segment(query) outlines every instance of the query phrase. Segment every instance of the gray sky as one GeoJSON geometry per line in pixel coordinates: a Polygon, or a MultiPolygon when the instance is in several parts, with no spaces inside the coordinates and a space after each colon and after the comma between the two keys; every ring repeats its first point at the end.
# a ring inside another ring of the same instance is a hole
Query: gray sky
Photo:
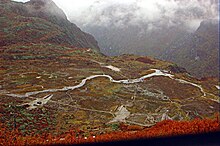
{"type": "MultiPolygon", "coordinates": [[[[112,25],[112,22],[119,27],[123,27],[125,24],[136,25],[140,23],[144,23],[153,24],[158,23],[166,23],[169,25],[174,25],[179,22],[186,23],[189,27],[193,28],[197,28],[200,22],[205,19],[209,19],[218,18],[217,0],[53,0],[66,14],[68,18],[81,27],[89,25],[112,25]],[[129,16],[129,21],[124,19],[129,16]],[[117,23],[114,21],[117,20],[117,23]]],[[[14,0],[24,2],[29,0],[14,0]]]]}

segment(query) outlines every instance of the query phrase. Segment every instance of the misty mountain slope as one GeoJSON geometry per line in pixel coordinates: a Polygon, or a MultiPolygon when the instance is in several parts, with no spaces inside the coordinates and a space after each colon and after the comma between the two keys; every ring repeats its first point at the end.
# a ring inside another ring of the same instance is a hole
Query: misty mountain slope
{"type": "MultiPolygon", "coordinates": [[[[1,45],[6,45],[12,43],[21,42],[19,43],[26,42],[49,42],[53,43],[69,45],[82,48],[82,47],[96,49],[94,50],[99,51],[98,44],[94,37],[88,34],[83,32],[74,24],[68,21],[64,12],[55,5],[52,1],[38,0],[32,0],[24,4],[13,2],[8,1],[3,5],[1,5],[1,27],[3,30],[1,37],[1,45]],[[13,33],[16,32],[16,34],[13,33]]],[[[2,4],[5,1],[1,1],[2,4]]]]}
{"type": "Polygon", "coordinates": [[[197,32],[187,35],[184,36],[180,39],[175,40],[170,46],[166,48],[166,54],[165,52],[161,58],[162,58],[169,61],[177,63],[178,65],[183,67],[187,69],[191,74],[197,76],[197,77],[212,76],[219,76],[219,42],[218,37],[219,33],[218,28],[218,20],[205,20],[207,21],[202,21],[199,27],[196,31],[197,32]]]}
{"type": "MultiPolygon", "coordinates": [[[[109,55],[134,54],[151,56],[160,59],[165,59],[170,60],[164,56],[168,56],[169,48],[171,44],[183,43],[179,40],[183,39],[187,36],[196,31],[203,20],[214,19],[218,18],[218,1],[214,0],[200,0],[202,1],[194,0],[189,1],[187,0],[179,0],[171,1],[167,0],[159,1],[151,1],[143,0],[124,2],[117,2],[110,0],[108,2],[100,1],[95,2],[88,7],[88,8],[81,12],[78,17],[73,14],[69,14],[69,18],[74,21],[84,30],[94,35],[98,42],[102,53],[109,55]],[[79,17],[84,18],[77,21],[79,17]]],[[[213,61],[206,60],[198,63],[187,63],[192,53],[183,51],[183,54],[174,53],[176,59],[171,60],[172,61],[189,69],[189,72],[198,77],[209,75],[214,76],[218,74],[215,69],[211,67],[213,63],[217,64],[213,61]],[[178,61],[177,57],[187,56],[185,61],[183,58],[178,61]],[[209,63],[210,68],[200,67],[204,64],[206,67],[209,63]],[[205,72],[199,74],[197,72],[205,72]],[[186,62],[184,66],[184,61],[186,62]]],[[[206,50],[208,55],[215,55],[210,58],[216,58],[215,53],[209,53],[214,48],[212,47],[217,45],[217,41],[212,41],[203,48],[200,44],[200,53],[205,54],[206,50]]],[[[219,37],[208,35],[204,41],[209,40],[215,40],[219,37]]],[[[193,37],[188,37],[189,41],[195,41],[193,37]]],[[[204,34],[200,33],[202,39],[204,34]]]]}
{"type": "Polygon", "coordinates": [[[186,30],[188,29],[180,26],[172,27],[160,26],[157,30],[147,31],[148,25],[143,25],[138,27],[130,26],[123,28],[116,28],[112,26],[107,27],[99,26],[86,27],[85,30],[89,32],[95,36],[99,43],[101,50],[104,54],[112,55],[127,54],[125,53],[151,56],[156,58],[165,60],[173,62],[185,68],[193,75],[197,77],[212,76],[217,77],[219,73],[218,64],[218,27],[218,23],[212,24],[213,23],[202,24],[210,21],[208,20],[202,22],[198,29],[194,32],[191,33],[186,30]]]}
{"type": "MultiPolygon", "coordinates": [[[[179,37],[188,33],[186,30],[186,26],[184,26],[183,22],[173,22],[167,18],[169,20],[164,19],[159,22],[155,21],[139,20],[141,18],[136,18],[138,14],[137,14],[140,10],[139,6],[133,5],[114,4],[100,10],[101,12],[94,16],[96,19],[90,24],[83,25],[82,28],[86,31],[94,35],[102,49],[100,50],[105,54],[109,55],[132,54],[145,55],[149,56],[158,57],[164,52],[164,48],[170,44],[174,40],[179,37]],[[176,23],[178,24],[171,24],[176,23]]],[[[94,9],[91,5],[91,12],[94,9]]],[[[87,14],[90,9],[85,13],[87,14]]]]}
{"type": "Polygon", "coordinates": [[[125,28],[115,28],[110,26],[106,28],[106,27],[99,26],[99,27],[94,26],[85,28],[84,30],[89,32],[94,35],[102,49],[101,50],[104,54],[111,55],[130,54],[145,55],[160,58],[164,51],[165,53],[165,48],[172,42],[177,38],[178,38],[189,33],[180,28],[175,27],[171,28],[167,28],[166,26],[160,26],[160,29],[156,30],[148,31],[144,31],[147,30],[149,26],[147,25],[143,25],[138,27],[132,26],[125,28]]]}

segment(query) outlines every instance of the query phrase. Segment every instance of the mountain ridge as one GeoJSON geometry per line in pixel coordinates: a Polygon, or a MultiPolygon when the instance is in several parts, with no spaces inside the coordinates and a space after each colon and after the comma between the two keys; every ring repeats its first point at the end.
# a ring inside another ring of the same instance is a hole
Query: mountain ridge
{"type": "Polygon", "coordinates": [[[197,30],[193,33],[186,35],[179,39],[173,42],[170,46],[166,48],[166,52],[162,55],[162,59],[177,63],[178,65],[183,67],[187,69],[192,75],[199,77],[209,77],[213,76],[215,77],[219,77],[219,61],[218,50],[219,46],[218,39],[218,20],[214,19],[209,19],[211,20],[205,20],[200,23],[200,25],[197,30]]]}
{"type": "MultiPolygon", "coordinates": [[[[36,31],[42,31],[42,29],[40,25],[36,25],[32,23],[33,20],[36,24],[36,19],[39,18],[38,22],[39,21],[43,21],[40,23],[51,26],[50,27],[50,28],[54,28],[54,32],[50,31],[51,30],[46,30],[46,32],[50,33],[54,33],[46,39],[42,40],[43,41],[51,42],[60,44],[64,44],[82,48],[83,47],[87,48],[91,48],[99,52],[99,48],[98,43],[91,35],[81,31],[81,29],[79,28],[74,24],[67,20],[67,18],[64,12],[59,8],[56,5],[53,1],[32,0],[30,1],[25,3],[21,3],[9,1],[2,1],[0,2],[5,2],[4,7],[2,10],[4,12],[0,15],[4,16],[1,18],[7,18],[7,15],[12,15],[12,14],[9,13],[14,13],[13,15],[16,15],[18,20],[16,21],[20,21],[23,33],[32,33],[29,31],[34,31],[34,33],[41,35],[36,31]],[[35,25],[35,27],[31,27],[31,25],[35,25]],[[42,19],[44,20],[39,20],[42,19]]],[[[14,37],[13,43],[16,39],[20,42],[29,42],[26,40],[30,39],[29,43],[30,42],[33,41],[32,42],[36,41],[35,36],[31,36],[31,35],[27,38],[22,39],[22,35],[20,35],[19,38],[14,37]]],[[[2,20],[3,22],[8,23],[9,20],[2,20]]],[[[9,30],[12,28],[4,28],[4,26],[1,27],[5,29],[9,30]]],[[[12,26],[9,24],[4,24],[4,23],[1,25],[5,25],[12,26]]],[[[1,38],[1,41],[4,42],[4,38],[1,38]]],[[[12,22],[13,24],[13,18],[12,20],[11,24],[12,22]]]]}

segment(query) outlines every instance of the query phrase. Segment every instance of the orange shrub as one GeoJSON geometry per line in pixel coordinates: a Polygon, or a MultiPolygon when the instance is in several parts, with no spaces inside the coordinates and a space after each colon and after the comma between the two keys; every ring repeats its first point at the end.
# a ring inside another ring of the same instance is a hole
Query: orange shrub
{"type": "Polygon", "coordinates": [[[120,128],[124,129],[122,131],[114,132],[95,136],[91,134],[89,137],[84,137],[80,135],[76,136],[77,130],[71,130],[63,134],[58,136],[54,136],[50,133],[40,135],[36,135],[22,136],[18,130],[10,131],[6,129],[4,125],[0,122],[0,145],[35,145],[62,144],[75,144],[97,142],[117,141],[120,140],[128,140],[140,138],[158,137],[163,136],[170,136],[188,134],[194,134],[206,132],[216,131],[220,131],[219,125],[219,121],[218,117],[215,119],[197,119],[190,121],[176,121],[168,120],[157,123],[155,126],[148,128],[142,129],[138,126],[129,126],[124,124],[120,124],[120,128]]]}

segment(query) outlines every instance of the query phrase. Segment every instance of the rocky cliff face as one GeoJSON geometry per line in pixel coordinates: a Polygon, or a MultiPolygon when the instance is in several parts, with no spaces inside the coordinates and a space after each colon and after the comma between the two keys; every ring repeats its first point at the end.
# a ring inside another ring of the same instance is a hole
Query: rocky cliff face
{"type": "Polygon", "coordinates": [[[68,21],[67,17],[61,9],[57,7],[55,3],[51,0],[32,0],[25,3],[19,3],[7,1],[1,1],[2,4],[0,8],[2,12],[1,14],[2,18],[1,18],[3,23],[0,24],[4,31],[1,37],[1,44],[6,45],[14,42],[49,42],[59,44],[63,44],[81,48],[91,48],[99,52],[99,47],[97,42],[93,36],[82,31],[74,24],[68,21]],[[17,34],[15,38],[14,34],[11,32],[15,31],[15,26],[17,34]],[[8,38],[9,33],[13,38],[8,38]],[[8,18],[10,14],[10,21],[8,18]],[[41,34],[43,33],[47,35],[47,36],[41,34]]]}
{"type": "Polygon", "coordinates": [[[202,21],[199,27],[196,31],[195,33],[190,34],[186,35],[181,38],[176,40],[167,48],[166,47],[166,52],[162,57],[163,59],[171,61],[177,63],[177,64],[186,68],[192,74],[198,77],[211,76],[219,77],[219,68],[218,61],[219,63],[218,57],[219,59],[218,53],[219,49],[218,36],[219,33],[218,28],[218,21],[216,20],[205,20],[207,21],[202,21]]]}

